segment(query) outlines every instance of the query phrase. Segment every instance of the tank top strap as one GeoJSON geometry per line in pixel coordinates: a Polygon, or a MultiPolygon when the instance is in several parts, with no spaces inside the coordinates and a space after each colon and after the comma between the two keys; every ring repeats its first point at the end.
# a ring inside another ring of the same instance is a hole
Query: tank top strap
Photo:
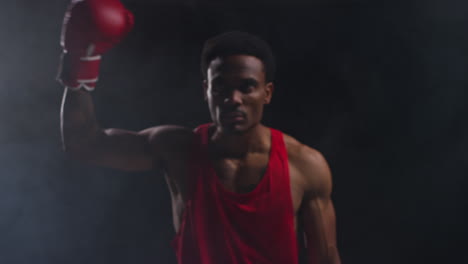
{"type": "Polygon", "coordinates": [[[276,129],[270,128],[271,132],[271,138],[272,144],[271,149],[270,172],[274,174],[272,178],[271,188],[274,193],[279,196],[283,197],[282,201],[287,203],[283,206],[289,207],[292,213],[292,204],[290,186],[290,180],[289,169],[288,156],[286,146],[284,140],[284,136],[282,132],[276,129]]]}
{"type": "Polygon", "coordinates": [[[272,152],[276,152],[283,161],[287,161],[287,152],[284,140],[283,134],[281,131],[271,128],[270,127],[271,135],[271,145],[272,143],[271,150],[272,152]]]}
{"type": "Polygon", "coordinates": [[[208,129],[212,124],[210,123],[200,125],[193,130],[194,134],[192,142],[190,147],[189,154],[189,160],[188,164],[189,168],[189,173],[187,181],[188,189],[187,200],[190,201],[193,199],[196,186],[198,178],[201,174],[197,172],[208,163],[208,158],[207,154],[208,136],[208,129]]]}
{"type": "Polygon", "coordinates": [[[200,144],[206,146],[208,143],[208,131],[209,129],[212,125],[212,123],[207,123],[205,124],[199,125],[198,127],[194,129],[195,134],[197,134],[198,138],[197,138],[200,144]]]}

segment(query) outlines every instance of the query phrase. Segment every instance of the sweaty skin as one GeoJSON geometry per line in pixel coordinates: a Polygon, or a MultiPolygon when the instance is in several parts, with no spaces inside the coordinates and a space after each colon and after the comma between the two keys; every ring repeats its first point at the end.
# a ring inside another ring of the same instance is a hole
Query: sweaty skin
{"type": "MultiPolygon", "coordinates": [[[[270,103],[274,87],[272,82],[265,82],[265,73],[262,61],[255,57],[246,55],[233,55],[225,58],[214,59],[208,68],[207,79],[203,83],[205,98],[208,104],[214,126],[209,131],[210,140],[209,149],[210,157],[220,181],[226,189],[236,192],[243,193],[252,191],[261,179],[267,166],[271,146],[269,129],[261,124],[264,105],[270,103]]],[[[179,230],[181,218],[187,199],[187,168],[190,143],[194,134],[192,130],[177,126],[157,126],[138,132],[115,129],[100,129],[95,117],[93,106],[89,93],[84,91],[71,92],[65,89],[61,114],[62,137],[65,150],[77,158],[99,165],[124,170],[139,171],[159,168],[165,170],[165,177],[172,197],[173,221],[175,231],[179,230]]],[[[337,264],[341,263],[336,245],[335,212],[331,198],[332,184],[331,174],[326,161],[318,151],[302,144],[288,135],[284,135],[285,144],[287,148],[293,206],[296,214],[295,231],[301,222],[304,228],[307,248],[308,262],[320,264],[337,264]],[[303,218],[298,220],[300,214],[303,218]]]]}

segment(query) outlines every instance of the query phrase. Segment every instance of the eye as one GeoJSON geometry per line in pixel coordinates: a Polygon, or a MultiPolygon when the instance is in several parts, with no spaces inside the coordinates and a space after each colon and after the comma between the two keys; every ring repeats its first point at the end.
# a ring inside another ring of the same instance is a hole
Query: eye
{"type": "Polygon", "coordinates": [[[239,90],[244,93],[249,93],[253,91],[255,89],[256,85],[255,83],[251,82],[246,82],[241,85],[239,90]]]}
{"type": "Polygon", "coordinates": [[[248,93],[252,92],[253,88],[251,85],[244,85],[240,87],[240,91],[244,93],[248,93]]]}
{"type": "Polygon", "coordinates": [[[211,93],[213,97],[222,98],[228,96],[230,89],[224,85],[213,85],[211,89],[211,93]]]}

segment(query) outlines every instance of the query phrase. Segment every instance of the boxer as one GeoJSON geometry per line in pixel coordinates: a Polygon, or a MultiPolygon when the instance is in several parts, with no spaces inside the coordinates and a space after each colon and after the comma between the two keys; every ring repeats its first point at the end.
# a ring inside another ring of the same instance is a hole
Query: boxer
{"type": "Polygon", "coordinates": [[[332,179],[329,167],[320,152],[275,129],[264,126],[261,122],[264,106],[270,103],[274,89],[275,62],[269,45],[260,38],[244,32],[227,32],[207,40],[202,51],[201,68],[203,75],[204,98],[208,105],[212,122],[193,129],[172,125],[156,126],[137,132],[111,128],[104,129],[97,123],[91,96],[98,80],[99,64],[102,54],[121,41],[133,26],[133,15],[117,0],[73,0],[65,16],[61,40],[63,52],[58,80],[65,86],[61,112],[61,128],[64,150],[74,157],[94,164],[127,171],[164,170],[172,200],[173,220],[176,235],[172,243],[179,264],[229,264],[298,263],[298,238],[305,237],[308,264],[341,264],[336,244],[335,213],[331,198],[332,179]],[[305,234],[296,234],[300,228],[305,234]]]}

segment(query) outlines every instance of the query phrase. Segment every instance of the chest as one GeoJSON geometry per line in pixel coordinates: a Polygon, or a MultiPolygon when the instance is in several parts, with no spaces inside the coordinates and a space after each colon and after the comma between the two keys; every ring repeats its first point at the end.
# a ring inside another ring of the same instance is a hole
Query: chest
{"type": "Polygon", "coordinates": [[[232,192],[239,193],[247,193],[253,191],[256,187],[263,179],[268,168],[269,162],[269,158],[268,154],[254,153],[250,154],[243,158],[222,158],[212,159],[211,162],[216,175],[217,180],[224,186],[224,188],[232,192]]]}
{"type": "MultiPolygon", "coordinates": [[[[266,176],[267,170],[278,170],[274,165],[270,164],[270,158],[269,153],[259,154],[251,154],[247,157],[243,159],[220,159],[212,160],[212,164],[216,174],[217,179],[226,190],[237,193],[247,193],[253,191],[262,181],[266,176]]],[[[301,183],[301,176],[298,170],[296,170],[293,164],[288,163],[289,181],[290,192],[294,209],[297,213],[300,207],[303,195],[303,191],[301,183]]],[[[276,172],[271,175],[275,177],[280,177],[276,172]]]]}
{"type": "MultiPolygon", "coordinates": [[[[247,193],[253,191],[264,178],[269,165],[269,155],[265,154],[255,154],[243,159],[212,159],[211,163],[216,175],[216,180],[227,190],[238,193],[247,193]]],[[[187,166],[187,162],[176,162],[170,164],[167,171],[166,178],[172,199],[173,215],[174,226],[177,232],[179,228],[185,206],[188,196],[187,178],[190,173],[187,166]]],[[[289,181],[289,185],[292,203],[295,213],[299,211],[304,192],[300,172],[288,161],[289,181]]],[[[297,218],[295,221],[295,229],[297,226],[297,218]]]]}

